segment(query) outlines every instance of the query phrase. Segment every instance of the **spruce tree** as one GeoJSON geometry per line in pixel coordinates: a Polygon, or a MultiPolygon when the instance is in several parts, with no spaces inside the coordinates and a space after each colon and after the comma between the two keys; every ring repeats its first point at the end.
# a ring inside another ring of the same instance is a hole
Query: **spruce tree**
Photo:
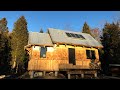
{"type": "Polygon", "coordinates": [[[2,32],[8,31],[7,24],[7,22],[6,18],[2,18],[0,21],[0,31],[4,31],[2,32]]]}
{"type": "MultiPolygon", "coordinates": [[[[103,29],[103,33],[102,40],[101,40],[104,47],[103,49],[104,51],[103,59],[104,65],[102,66],[107,66],[107,68],[109,64],[120,64],[120,47],[119,49],[120,43],[120,28],[118,23],[114,23],[110,24],[111,23],[106,23],[103,29]]],[[[106,67],[105,69],[107,70],[106,67]]]]}
{"type": "Polygon", "coordinates": [[[24,50],[24,46],[27,45],[28,41],[28,33],[27,26],[27,22],[24,16],[21,16],[14,24],[14,28],[11,35],[11,39],[12,51],[12,64],[14,69],[16,66],[16,74],[19,68],[20,66],[21,68],[19,69],[24,69],[24,66],[27,61],[26,51],[24,50]]]}
{"type": "Polygon", "coordinates": [[[40,33],[43,33],[42,27],[40,30],[40,33]]]}
{"type": "Polygon", "coordinates": [[[5,73],[5,72],[9,71],[10,67],[9,68],[10,64],[9,65],[11,57],[10,50],[11,52],[10,41],[9,34],[7,25],[7,21],[6,18],[2,18],[0,21],[0,71],[1,73],[5,73]]]}
{"type": "Polygon", "coordinates": [[[92,36],[93,36],[91,32],[90,28],[86,22],[85,21],[82,31],[82,33],[87,33],[91,35],[92,36]]]}

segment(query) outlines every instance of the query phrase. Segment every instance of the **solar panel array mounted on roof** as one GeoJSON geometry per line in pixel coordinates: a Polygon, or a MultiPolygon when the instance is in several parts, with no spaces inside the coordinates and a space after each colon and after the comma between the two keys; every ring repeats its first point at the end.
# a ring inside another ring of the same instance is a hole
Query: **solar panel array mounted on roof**
{"type": "Polygon", "coordinates": [[[78,38],[85,39],[82,35],[78,34],[75,34],[66,32],[66,35],[69,37],[78,38]]]}

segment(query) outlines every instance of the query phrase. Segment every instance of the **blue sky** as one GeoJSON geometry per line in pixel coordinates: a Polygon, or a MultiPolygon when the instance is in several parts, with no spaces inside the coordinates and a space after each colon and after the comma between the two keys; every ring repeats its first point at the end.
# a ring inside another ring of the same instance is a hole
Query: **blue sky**
{"type": "Polygon", "coordinates": [[[12,31],[12,30],[14,26],[14,22],[16,22],[19,17],[23,15],[24,15],[28,23],[28,30],[31,31],[39,32],[41,27],[45,33],[47,29],[48,28],[54,28],[63,29],[63,30],[67,28],[65,27],[72,27],[70,28],[74,31],[81,31],[84,23],[86,21],[90,27],[91,29],[96,28],[102,29],[106,21],[111,23],[112,21],[116,20],[116,17],[117,19],[119,15],[120,17],[120,11],[0,11],[0,18],[1,20],[4,16],[7,19],[8,23],[8,25],[7,25],[10,31],[12,31]]]}

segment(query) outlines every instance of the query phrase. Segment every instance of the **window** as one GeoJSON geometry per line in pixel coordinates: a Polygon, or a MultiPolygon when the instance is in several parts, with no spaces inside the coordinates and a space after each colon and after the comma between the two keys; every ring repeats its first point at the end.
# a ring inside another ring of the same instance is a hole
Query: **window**
{"type": "Polygon", "coordinates": [[[41,47],[40,54],[40,58],[46,58],[46,54],[47,48],[45,47],[41,47]]]}
{"type": "Polygon", "coordinates": [[[70,37],[76,38],[85,39],[82,35],[78,34],[70,33],[66,32],[66,34],[69,38],[70,37]]]}
{"type": "Polygon", "coordinates": [[[95,55],[95,51],[93,50],[91,50],[91,54],[92,58],[90,59],[96,59],[95,55]]]}
{"type": "Polygon", "coordinates": [[[86,50],[87,59],[91,59],[90,50],[86,50]]]}
{"type": "Polygon", "coordinates": [[[93,50],[86,50],[87,59],[96,59],[95,55],[95,51],[93,50]]]}

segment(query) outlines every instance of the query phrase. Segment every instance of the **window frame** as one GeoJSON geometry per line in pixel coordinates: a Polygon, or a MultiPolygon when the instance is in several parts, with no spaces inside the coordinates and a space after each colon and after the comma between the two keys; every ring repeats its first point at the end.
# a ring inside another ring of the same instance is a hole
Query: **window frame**
{"type": "Polygon", "coordinates": [[[95,50],[87,50],[86,51],[86,55],[87,59],[95,60],[96,59],[96,55],[95,50]],[[88,53],[87,54],[88,51],[90,52],[88,53]]]}
{"type": "Polygon", "coordinates": [[[40,58],[46,58],[47,48],[48,47],[40,47],[40,58]],[[44,55],[45,55],[45,56],[44,57],[44,55]]]}

